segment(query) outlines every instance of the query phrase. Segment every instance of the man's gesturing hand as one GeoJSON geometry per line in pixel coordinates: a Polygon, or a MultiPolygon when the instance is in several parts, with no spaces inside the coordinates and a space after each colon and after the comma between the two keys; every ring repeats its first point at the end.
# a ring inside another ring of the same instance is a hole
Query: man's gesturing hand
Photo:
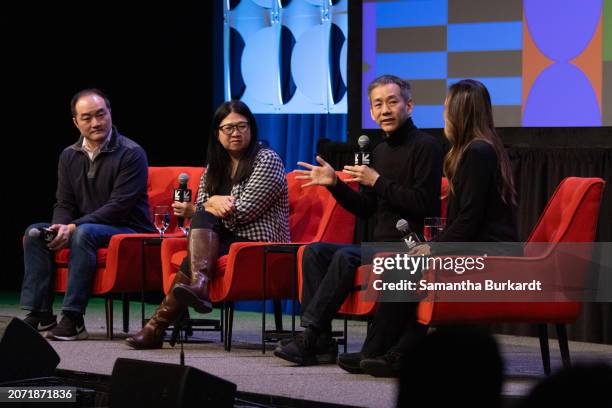
{"type": "Polygon", "coordinates": [[[296,176],[296,179],[303,180],[309,180],[307,183],[302,185],[302,187],[309,187],[314,185],[329,186],[335,185],[337,181],[337,177],[333,168],[318,155],[315,160],[321,165],[319,166],[312,165],[304,162],[298,162],[298,165],[306,168],[308,170],[296,170],[300,175],[296,176]]]}

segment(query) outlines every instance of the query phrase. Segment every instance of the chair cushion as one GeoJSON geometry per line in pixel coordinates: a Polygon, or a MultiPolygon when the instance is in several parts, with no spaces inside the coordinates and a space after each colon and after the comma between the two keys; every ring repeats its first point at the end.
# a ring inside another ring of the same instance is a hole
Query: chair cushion
{"type": "MultiPolygon", "coordinates": [[[[70,253],[70,249],[63,249],[56,252],[54,258],[57,267],[61,268],[68,266],[69,257],[70,253]]],[[[102,268],[106,266],[106,262],[107,258],[108,248],[102,248],[97,251],[96,268],[102,268]]]]}

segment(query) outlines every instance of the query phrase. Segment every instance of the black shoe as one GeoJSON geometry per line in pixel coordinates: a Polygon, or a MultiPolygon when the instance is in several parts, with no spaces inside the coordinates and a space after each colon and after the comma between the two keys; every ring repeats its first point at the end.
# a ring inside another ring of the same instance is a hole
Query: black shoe
{"type": "Polygon", "coordinates": [[[311,329],[307,329],[303,332],[298,334],[287,344],[274,350],[274,355],[285,360],[295,363],[302,366],[322,364],[330,364],[336,361],[338,350],[337,342],[327,333],[316,335],[311,329]]]}
{"type": "Polygon", "coordinates": [[[366,358],[361,352],[356,353],[344,353],[339,355],[338,358],[337,363],[339,367],[348,372],[354,374],[360,374],[364,372],[360,365],[361,361],[366,358]]]}
{"type": "Polygon", "coordinates": [[[40,332],[47,331],[57,326],[57,322],[56,315],[54,315],[50,312],[36,312],[32,311],[22,320],[36,330],[40,332]]]}
{"type": "Polygon", "coordinates": [[[47,338],[58,340],[72,341],[73,340],[83,340],[88,338],[88,333],[85,328],[82,315],[78,314],[64,314],[57,326],[47,333],[47,338]]]}
{"type": "Polygon", "coordinates": [[[281,350],[280,349],[293,341],[294,341],[295,336],[298,336],[303,335],[303,332],[295,332],[294,337],[287,337],[280,340],[279,340],[275,349],[281,350]]]}
{"type": "Polygon", "coordinates": [[[368,358],[361,360],[360,367],[363,371],[363,372],[371,375],[375,377],[399,377],[401,368],[401,363],[403,354],[395,352],[389,352],[384,355],[376,358],[368,358]]]}

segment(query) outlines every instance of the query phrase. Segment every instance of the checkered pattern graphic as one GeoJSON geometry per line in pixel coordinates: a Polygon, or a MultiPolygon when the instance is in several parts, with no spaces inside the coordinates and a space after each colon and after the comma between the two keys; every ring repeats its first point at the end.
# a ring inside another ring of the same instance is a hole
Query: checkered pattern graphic
{"type": "MultiPolygon", "coordinates": [[[[254,168],[250,177],[232,187],[231,194],[235,199],[235,211],[226,219],[222,220],[226,228],[241,237],[256,241],[277,242],[290,242],[288,187],[282,160],[273,150],[266,148],[261,148],[257,154],[254,164],[254,168]]],[[[206,180],[206,171],[200,182],[196,206],[198,210],[203,210],[203,205],[209,197],[205,190],[206,180]]]]}
{"type": "Polygon", "coordinates": [[[523,0],[421,0],[417,1],[363,1],[362,48],[363,68],[362,75],[362,128],[367,129],[377,129],[378,125],[370,118],[367,86],[376,77],[383,74],[394,74],[411,82],[414,104],[413,118],[417,126],[424,128],[440,128],[444,126],[443,115],[445,98],[448,86],[464,78],[471,78],[481,81],[488,89],[492,99],[494,120],[497,126],[521,126],[521,113],[523,6],[523,0]]]}

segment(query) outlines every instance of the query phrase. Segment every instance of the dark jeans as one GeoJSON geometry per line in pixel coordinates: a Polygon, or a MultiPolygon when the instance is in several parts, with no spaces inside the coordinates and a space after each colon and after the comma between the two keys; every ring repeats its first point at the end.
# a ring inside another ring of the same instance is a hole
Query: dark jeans
{"type": "MultiPolygon", "coordinates": [[[[70,253],[68,264],[68,280],[62,310],[84,313],[88,302],[96,270],[97,249],[108,245],[110,238],[114,235],[124,233],[135,233],[134,229],[100,224],[82,224],[77,227],[71,236],[68,246],[70,253]]],[[[40,223],[29,226],[26,230],[24,241],[24,278],[21,293],[21,305],[23,309],[38,312],[52,312],[52,306],[54,298],[54,282],[55,266],[53,260],[54,252],[50,250],[42,239],[29,237],[29,230],[38,227],[49,227],[49,223],[40,223]]]]}
{"type": "Polygon", "coordinates": [[[346,298],[353,289],[356,269],[361,265],[361,251],[359,246],[322,243],[314,243],[306,246],[303,256],[302,265],[302,305],[301,327],[313,326],[323,331],[331,331],[331,322],[335,315],[346,298]]]}

